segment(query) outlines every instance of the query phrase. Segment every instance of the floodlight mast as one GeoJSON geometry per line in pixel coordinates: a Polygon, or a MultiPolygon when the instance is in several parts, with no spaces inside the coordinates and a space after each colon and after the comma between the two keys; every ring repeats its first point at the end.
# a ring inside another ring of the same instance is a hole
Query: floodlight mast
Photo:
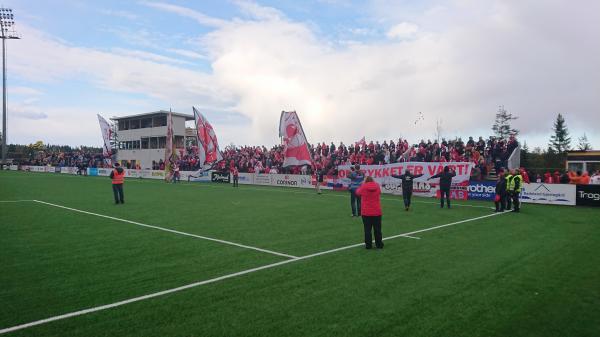
{"type": "Polygon", "coordinates": [[[20,39],[14,29],[15,24],[12,9],[2,7],[0,10],[0,37],[2,40],[2,60],[3,82],[3,95],[2,136],[2,167],[7,164],[7,120],[6,87],[6,51],[5,44],[7,39],[20,39]]]}

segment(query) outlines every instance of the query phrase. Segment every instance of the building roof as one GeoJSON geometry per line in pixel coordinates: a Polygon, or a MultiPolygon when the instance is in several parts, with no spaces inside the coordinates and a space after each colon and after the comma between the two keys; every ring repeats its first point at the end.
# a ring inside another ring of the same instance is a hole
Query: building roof
{"type": "MultiPolygon", "coordinates": [[[[152,112],[139,114],[124,116],[116,117],[111,117],[110,119],[114,121],[117,121],[125,119],[140,118],[153,116],[162,115],[168,115],[170,111],[160,110],[158,111],[152,112]]],[[[190,120],[194,120],[194,119],[193,115],[189,115],[175,112],[171,112],[173,116],[184,117],[186,121],[190,120]]]]}
{"type": "Polygon", "coordinates": [[[567,151],[567,156],[600,156],[600,150],[574,150],[572,151],[567,151]]]}

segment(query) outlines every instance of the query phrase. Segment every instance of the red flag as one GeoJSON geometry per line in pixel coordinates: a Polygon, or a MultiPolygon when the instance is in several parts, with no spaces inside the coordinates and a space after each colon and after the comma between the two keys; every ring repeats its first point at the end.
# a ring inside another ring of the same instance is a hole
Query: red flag
{"type": "Polygon", "coordinates": [[[219,150],[217,138],[212,126],[200,112],[193,106],[193,110],[196,124],[200,161],[201,165],[210,164],[216,162],[221,161],[223,158],[219,150]]]}
{"type": "Polygon", "coordinates": [[[283,140],[285,146],[284,153],[284,160],[283,167],[292,166],[311,165],[312,162],[305,135],[296,112],[295,111],[289,112],[282,111],[280,119],[279,135],[283,140]]]}

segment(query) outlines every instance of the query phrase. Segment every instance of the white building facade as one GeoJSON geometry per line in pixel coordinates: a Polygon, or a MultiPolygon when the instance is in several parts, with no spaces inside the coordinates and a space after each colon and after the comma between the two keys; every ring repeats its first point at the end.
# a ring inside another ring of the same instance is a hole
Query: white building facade
{"type": "MultiPolygon", "coordinates": [[[[159,111],[142,114],[111,118],[115,123],[118,143],[117,160],[122,166],[134,168],[138,166],[143,169],[152,169],[153,162],[158,163],[165,158],[165,153],[167,129],[167,120],[169,112],[161,110],[159,111]]],[[[185,148],[186,127],[185,125],[186,121],[194,120],[193,116],[179,113],[173,112],[173,127],[175,147],[179,150],[185,148]]]]}

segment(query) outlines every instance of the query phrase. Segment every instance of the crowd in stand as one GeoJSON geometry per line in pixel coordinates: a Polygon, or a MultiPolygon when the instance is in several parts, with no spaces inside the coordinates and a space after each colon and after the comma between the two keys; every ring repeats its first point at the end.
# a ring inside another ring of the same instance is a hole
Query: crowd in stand
{"type": "MultiPolygon", "coordinates": [[[[436,141],[422,140],[416,144],[411,144],[405,139],[385,141],[361,141],[350,145],[317,143],[308,147],[314,164],[310,166],[292,167],[283,167],[284,149],[282,145],[275,146],[270,149],[260,146],[227,147],[222,152],[224,160],[218,163],[215,168],[225,171],[237,166],[239,172],[252,173],[274,173],[313,174],[315,170],[323,170],[326,175],[337,175],[337,166],[350,164],[371,165],[411,161],[416,162],[472,162],[474,166],[472,179],[479,180],[485,179],[492,170],[497,174],[501,173],[506,166],[510,156],[519,145],[515,137],[511,137],[506,141],[492,137],[487,139],[470,137],[465,143],[462,139],[436,141]]],[[[28,158],[20,161],[22,165],[89,167],[107,167],[100,148],[73,148],[61,146],[47,146],[44,150],[32,151],[28,158]]],[[[563,183],[593,183],[600,180],[600,172],[589,174],[585,172],[534,172],[520,169],[524,182],[563,183]]],[[[191,146],[184,149],[179,149],[175,163],[180,171],[198,171],[201,167],[197,146],[191,146]]],[[[152,163],[152,170],[165,170],[165,163],[162,159],[152,163]]],[[[140,169],[139,164],[134,167],[125,164],[125,168],[140,169]]]]}
{"type": "Polygon", "coordinates": [[[549,184],[600,184],[600,169],[590,175],[588,172],[583,172],[579,171],[575,172],[571,171],[562,173],[557,170],[553,172],[547,171],[544,174],[536,173],[532,182],[544,183],[549,184]]]}
{"type": "Polygon", "coordinates": [[[91,167],[102,167],[106,166],[102,156],[102,149],[81,147],[82,148],[73,148],[65,146],[47,146],[42,150],[34,150],[29,153],[28,156],[18,162],[23,165],[41,166],[72,167],[84,168],[91,167]]]}
{"type": "Polygon", "coordinates": [[[264,147],[249,147],[231,148],[224,150],[224,158],[231,168],[234,164],[242,172],[274,173],[278,172],[311,174],[315,169],[324,169],[328,174],[335,175],[337,166],[347,164],[375,165],[409,161],[424,162],[474,162],[477,174],[482,177],[486,175],[491,168],[498,170],[506,165],[510,155],[518,146],[517,140],[513,136],[507,141],[496,139],[492,137],[485,141],[481,136],[476,142],[471,136],[465,143],[461,138],[455,140],[427,141],[422,140],[416,144],[410,144],[406,139],[402,139],[379,142],[368,142],[363,141],[347,146],[342,142],[338,145],[321,143],[308,146],[315,166],[283,168],[283,146],[276,146],[268,150],[264,147]]]}

